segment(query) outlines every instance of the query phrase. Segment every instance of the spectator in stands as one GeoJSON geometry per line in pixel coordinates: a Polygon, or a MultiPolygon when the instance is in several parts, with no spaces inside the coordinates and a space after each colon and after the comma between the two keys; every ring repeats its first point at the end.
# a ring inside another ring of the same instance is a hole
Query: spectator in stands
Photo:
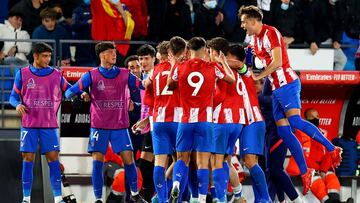
{"type": "Polygon", "coordinates": [[[195,13],[194,26],[193,25],[194,31],[194,35],[203,37],[206,39],[210,39],[216,37],[225,37],[225,34],[231,32],[231,28],[227,22],[222,12],[221,13],[217,7],[217,0],[204,0],[204,3],[200,5],[200,6],[195,13]]]}
{"type": "MultiPolygon", "coordinates": [[[[130,123],[129,132],[130,136],[133,146],[134,157],[136,157],[137,152],[140,150],[141,140],[142,142],[142,137],[134,134],[131,129],[131,125],[132,126],[140,119],[141,107],[140,83],[140,82],[136,83],[136,87],[130,87],[130,88],[132,92],[131,97],[131,101],[134,105],[134,109],[131,111],[129,111],[129,119],[130,123]]],[[[124,65],[129,69],[131,73],[135,75],[137,78],[141,79],[142,75],[139,60],[137,55],[131,55],[125,59],[124,65]]]]}
{"type": "Polygon", "coordinates": [[[59,3],[53,4],[51,8],[56,12],[56,23],[64,28],[70,33],[71,33],[71,26],[72,20],[73,19],[69,18],[66,19],[63,14],[63,8],[61,4],[59,3]]]}
{"type": "Polygon", "coordinates": [[[13,10],[19,12],[24,16],[23,21],[23,30],[25,30],[30,34],[28,35],[32,35],[33,31],[40,25],[41,25],[40,11],[45,8],[49,5],[48,0],[22,0],[14,6],[11,10],[13,10]]]}
{"type": "MultiPolygon", "coordinates": [[[[81,40],[92,40],[91,33],[92,25],[92,17],[90,5],[90,0],[84,0],[82,4],[75,8],[73,12],[72,21],[71,27],[73,32],[73,38],[81,40]]],[[[75,53],[75,65],[80,66],[96,66],[96,58],[94,50],[94,44],[79,44],[75,43],[76,50],[75,53]]]]}
{"type": "Polygon", "coordinates": [[[230,32],[226,34],[225,38],[231,42],[243,42],[245,38],[246,34],[245,30],[241,28],[240,24],[240,20],[238,17],[238,12],[241,6],[246,5],[257,5],[257,2],[253,0],[242,1],[234,0],[219,0],[218,2],[219,6],[219,10],[220,8],[222,12],[223,10],[224,17],[227,21],[231,30],[230,32]]]}
{"type": "Polygon", "coordinates": [[[164,40],[168,40],[172,37],[175,36],[179,36],[185,39],[190,39],[192,36],[192,26],[190,8],[185,2],[184,0],[169,0],[165,3],[167,3],[166,8],[164,22],[164,29],[162,33],[163,35],[162,39],[164,40]]]}
{"type": "Polygon", "coordinates": [[[166,10],[166,4],[167,0],[148,0],[148,14],[149,18],[148,25],[148,35],[147,39],[151,41],[160,41],[161,39],[163,27],[163,21],[164,23],[165,14],[166,13],[162,12],[166,10]]]}
{"type": "Polygon", "coordinates": [[[45,9],[41,11],[40,15],[42,20],[42,25],[38,26],[34,31],[32,37],[34,39],[52,39],[56,40],[56,45],[58,56],[57,61],[60,60],[60,65],[63,66],[69,66],[70,64],[70,45],[68,44],[63,44],[62,47],[62,55],[61,59],[59,58],[60,48],[59,40],[62,39],[70,39],[70,33],[69,33],[62,27],[56,24],[56,12],[51,8],[45,8],[45,9]]]}
{"type": "Polygon", "coordinates": [[[320,45],[331,44],[334,49],[334,70],[343,70],[346,63],[347,59],[345,55],[341,49],[341,40],[342,34],[345,28],[345,21],[346,9],[342,7],[344,6],[344,1],[330,0],[331,1],[317,0],[304,0],[303,15],[303,32],[305,36],[305,40],[310,44],[310,49],[312,54],[315,54],[319,48],[320,45]]]}
{"type": "MultiPolygon", "coordinates": [[[[4,54],[3,63],[9,65],[24,66],[28,64],[28,61],[26,57],[31,51],[31,42],[27,42],[5,41],[4,46],[0,51],[4,54]]],[[[22,39],[30,39],[29,34],[25,31],[21,29],[22,27],[23,17],[22,13],[12,10],[8,13],[8,20],[5,20],[5,24],[0,24],[0,39],[15,39],[13,40],[22,39]]]]}
{"type": "Polygon", "coordinates": [[[296,1],[290,0],[282,0],[280,1],[276,1],[272,3],[271,13],[270,14],[270,19],[269,23],[277,28],[283,36],[286,47],[287,47],[297,39],[299,37],[295,34],[297,33],[301,33],[299,32],[301,28],[299,28],[300,22],[300,8],[296,1]]]}
{"type": "Polygon", "coordinates": [[[145,0],[135,0],[137,1],[131,0],[122,0],[121,2],[125,4],[127,7],[132,16],[133,20],[135,21],[135,25],[132,37],[133,40],[144,40],[148,33],[148,25],[147,27],[148,21],[148,14],[147,1],[145,0]]]}

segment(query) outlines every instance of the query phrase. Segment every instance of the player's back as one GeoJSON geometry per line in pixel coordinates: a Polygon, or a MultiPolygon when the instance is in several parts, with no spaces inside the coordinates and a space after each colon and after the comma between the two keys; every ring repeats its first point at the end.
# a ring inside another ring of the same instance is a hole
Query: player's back
{"type": "Polygon", "coordinates": [[[245,118],[243,96],[242,90],[241,77],[237,72],[236,70],[232,70],[234,74],[235,78],[235,83],[233,84],[229,84],[222,80],[217,81],[217,91],[219,91],[224,92],[220,95],[225,96],[222,101],[221,104],[221,110],[219,113],[218,123],[240,123],[245,124],[245,118]]]}
{"type": "Polygon", "coordinates": [[[178,98],[178,92],[173,90],[169,90],[167,84],[167,80],[169,73],[170,75],[171,64],[167,61],[159,64],[155,66],[152,78],[153,84],[152,86],[154,95],[154,121],[159,122],[174,122],[174,109],[179,105],[178,98]]]}
{"type": "Polygon", "coordinates": [[[255,86],[254,81],[250,72],[251,71],[246,71],[248,72],[242,75],[241,76],[243,85],[242,86],[242,90],[244,102],[244,106],[247,118],[247,124],[251,124],[253,122],[262,121],[264,120],[261,113],[259,104],[258,97],[255,86]]]}
{"type": "Polygon", "coordinates": [[[178,81],[180,97],[180,105],[183,109],[184,113],[182,118],[182,122],[212,122],[212,115],[213,97],[215,90],[215,83],[217,71],[222,68],[216,63],[212,62],[207,62],[203,60],[198,58],[194,58],[187,61],[183,63],[178,66],[178,81]]]}

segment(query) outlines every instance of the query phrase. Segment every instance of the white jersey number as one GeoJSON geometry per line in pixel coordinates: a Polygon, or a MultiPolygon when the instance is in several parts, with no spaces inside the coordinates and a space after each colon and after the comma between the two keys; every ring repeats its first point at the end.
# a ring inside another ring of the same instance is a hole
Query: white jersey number
{"type": "Polygon", "coordinates": [[[192,94],[192,96],[196,96],[198,93],[204,81],[204,76],[199,72],[192,72],[188,75],[187,80],[187,81],[190,86],[195,88],[192,94]],[[199,81],[195,83],[194,83],[192,79],[195,77],[198,77],[199,79],[199,81]]]}
{"type": "MultiPolygon", "coordinates": [[[[173,91],[167,89],[169,88],[167,84],[161,92],[161,95],[160,92],[160,74],[161,73],[157,74],[155,78],[156,80],[156,94],[157,96],[162,95],[172,95],[173,93],[173,91]]],[[[163,71],[161,74],[161,76],[168,76],[170,73],[170,71],[163,71]]]]}

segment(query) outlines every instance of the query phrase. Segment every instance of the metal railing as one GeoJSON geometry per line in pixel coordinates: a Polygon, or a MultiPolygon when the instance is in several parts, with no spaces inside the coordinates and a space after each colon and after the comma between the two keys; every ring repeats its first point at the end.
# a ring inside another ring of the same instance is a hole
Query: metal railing
{"type": "MultiPolygon", "coordinates": [[[[1,92],[0,97],[0,105],[1,109],[0,116],[1,116],[0,129],[5,127],[5,121],[7,118],[11,118],[15,119],[17,116],[16,114],[12,114],[8,115],[6,114],[5,110],[14,108],[10,106],[8,99],[8,95],[11,93],[11,89],[5,88],[5,84],[9,81],[13,81],[14,79],[16,68],[15,66],[3,65],[0,64],[0,88],[1,92]],[[8,75],[4,72],[10,70],[12,74],[8,75]]],[[[42,40],[36,39],[27,39],[29,40],[21,39],[16,40],[12,39],[0,39],[0,41],[9,42],[31,42],[29,43],[43,42],[51,44],[53,47],[53,54],[52,56],[53,64],[57,68],[61,68],[61,64],[57,63],[56,59],[62,59],[62,52],[65,45],[75,46],[78,44],[95,44],[102,41],[88,40],[60,40],[56,44],[56,40],[50,39],[42,40]],[[60,67],[56,66],[59,65],[60,67]]],[[[157,45],[157,42],[145,41],[113,41],[114,43],[119,44],[127,44],[131,46],[136,46],[146,44],[157,45]]],[[[309,48],[309,44],[292,44],[289,48],[309,48]]],[[[352,45],[344,44],[341,48],[357,48],[357,45],[352,45]]],[[[320,48],[332,48],[332,45],[321,45],[320,48]]],[[[94,52],[96,50],[88,50],[94,52]]]]}

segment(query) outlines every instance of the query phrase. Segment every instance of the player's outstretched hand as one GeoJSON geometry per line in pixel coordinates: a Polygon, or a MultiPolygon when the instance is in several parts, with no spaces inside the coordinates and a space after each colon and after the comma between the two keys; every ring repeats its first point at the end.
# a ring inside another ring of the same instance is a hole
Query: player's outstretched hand
{"type": "Polygon", "coordinates": [[[88,93],[85,92],[81,94],[81,100],[82,98],[85,102],[89,102],[90,101],[90,97],[88,93]]]}
{"type": "Polygon", "coordinates": [[[21,115],[19,116],[23,116],[26,112],[27,110],[25,106],[21,104],[20,104],[16,106],[16,110],[18,113],[19,114],[21,115]]]}

